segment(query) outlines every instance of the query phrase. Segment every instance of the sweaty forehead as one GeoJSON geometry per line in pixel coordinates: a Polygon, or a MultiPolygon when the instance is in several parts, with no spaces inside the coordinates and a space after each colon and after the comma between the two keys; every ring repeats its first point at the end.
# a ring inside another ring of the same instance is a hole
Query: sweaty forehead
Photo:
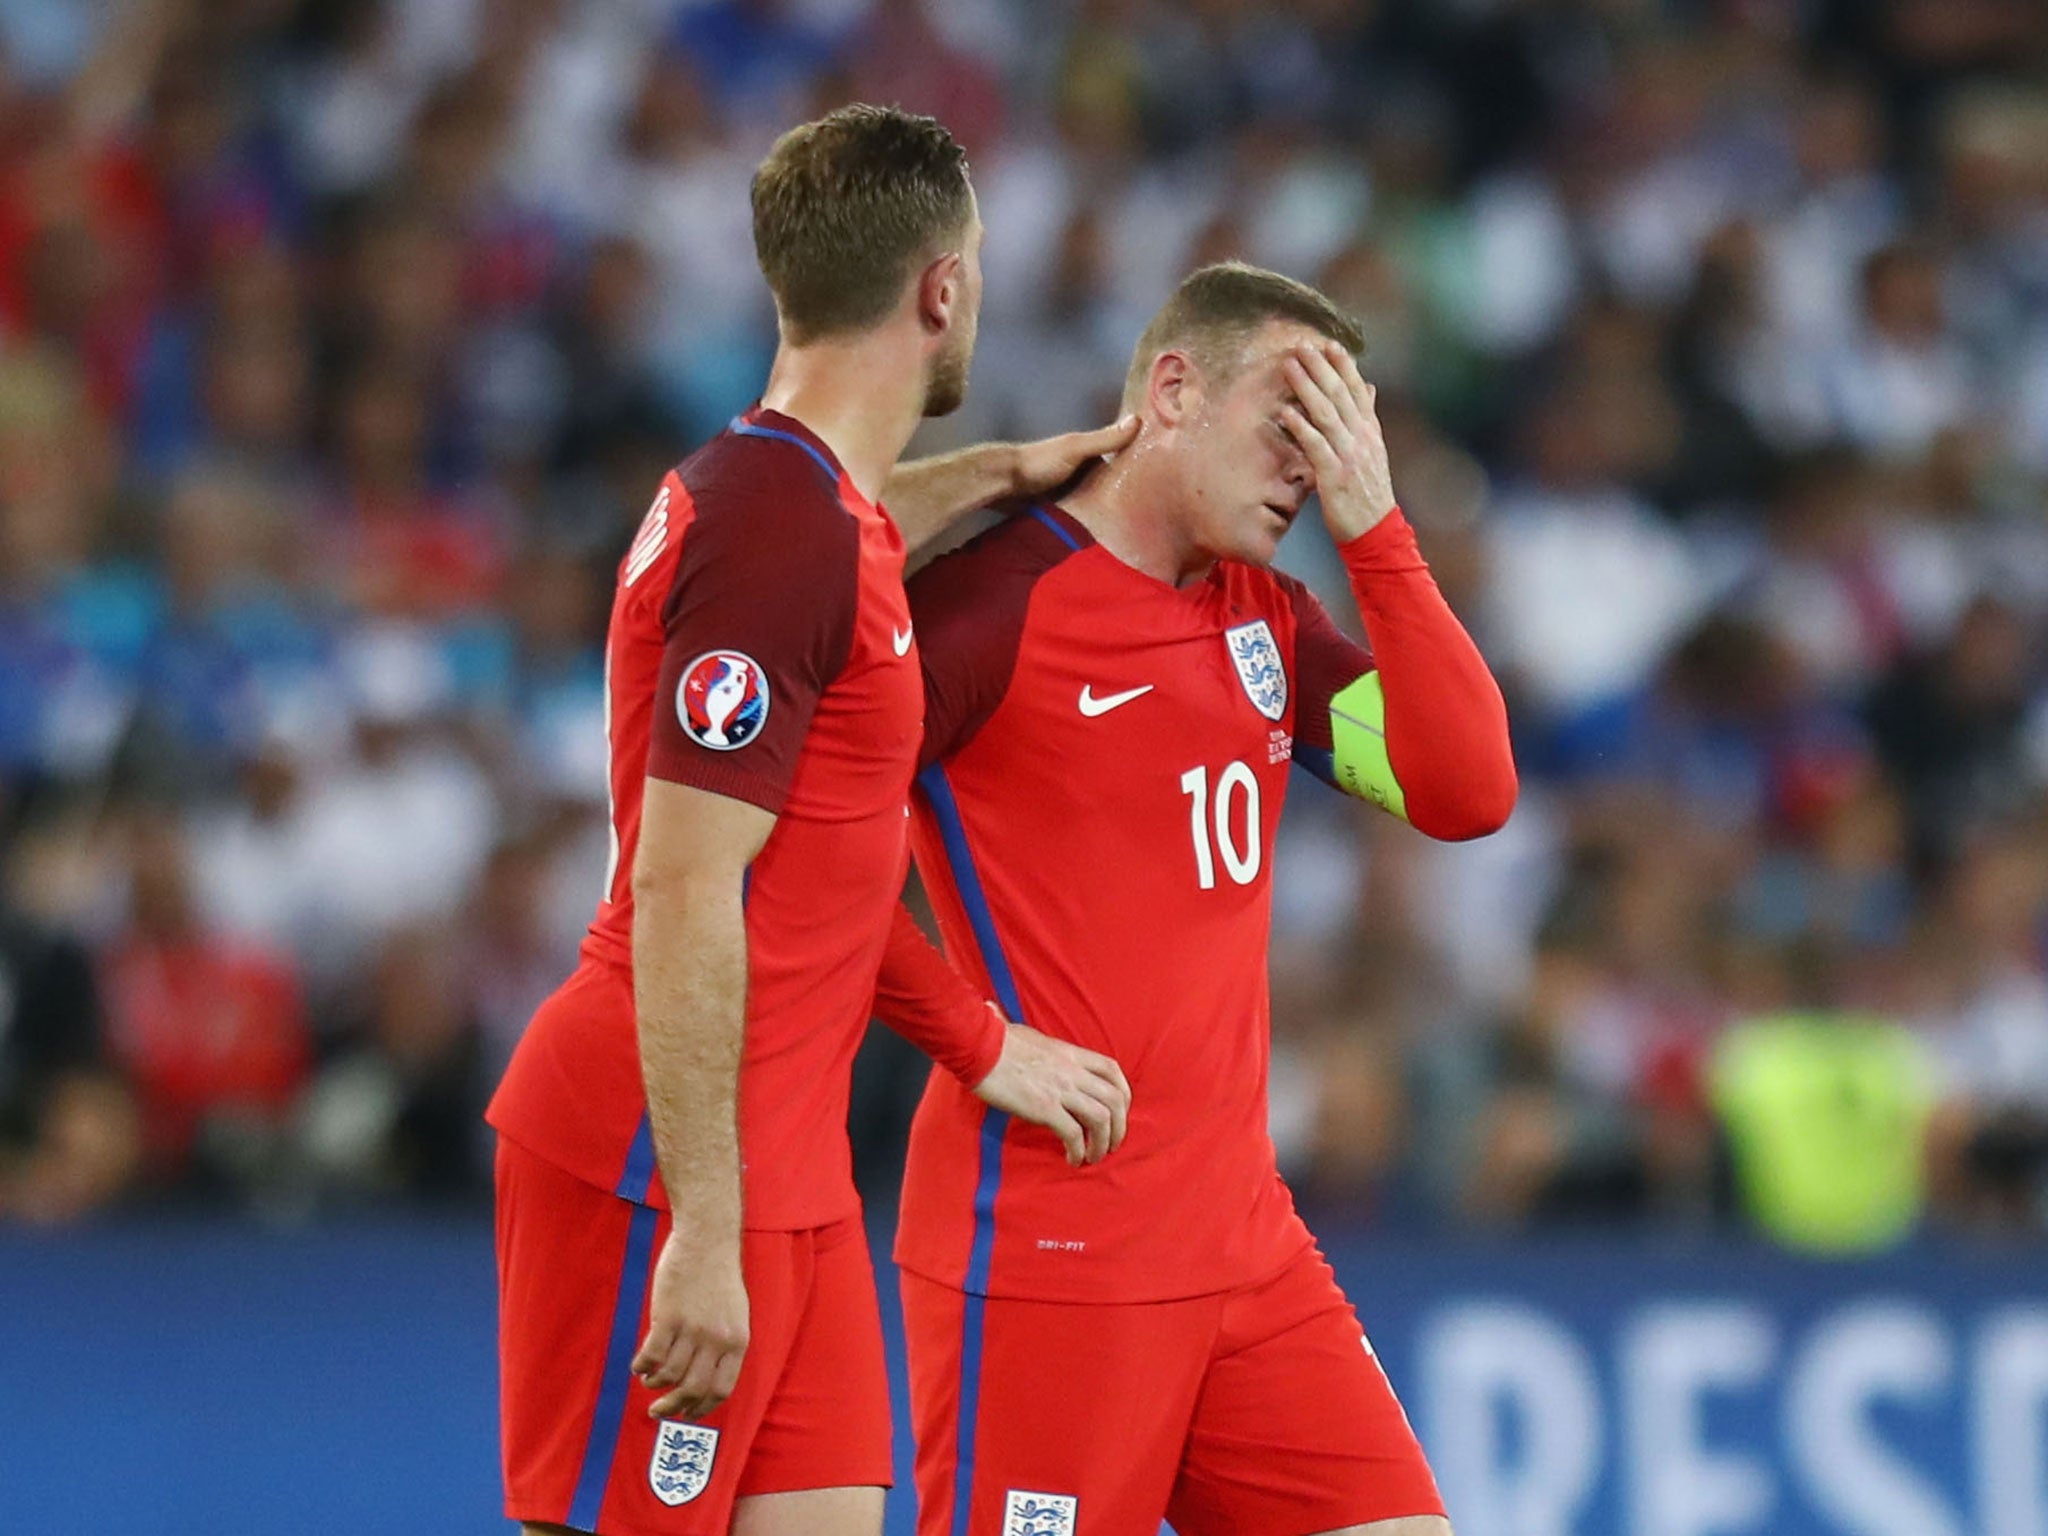
{"type": "Polygon", "coordinates": [[[1246,366],[1253,368],[1277,367],[1284,355],[1299,346],[1320,347],[1331,339],[1314,327],[1298,320],[1277,318],[1264,321],[1247,343],[1244,357],[1246,366]]]}
{"type": "Polygon", "coordinates": [[[1327,339],[1313,327],[1292,319],[1267,319],[1241,345],[1230,369],[1230,388],[1258,392],[1280,387],[1285,382],[1280,363],[1296,346],[1318,346],[1327,339]]]}

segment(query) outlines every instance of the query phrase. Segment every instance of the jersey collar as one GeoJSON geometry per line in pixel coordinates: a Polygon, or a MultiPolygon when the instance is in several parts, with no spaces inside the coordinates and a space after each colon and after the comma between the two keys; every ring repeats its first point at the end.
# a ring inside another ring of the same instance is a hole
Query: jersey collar
{"type": "Polygon", "coordinates": [[[729,430],[742,435],[768,437],[785,441],[805,451],[832,483],[841,500],[850,510],[872,512],[878,509],[860,493],[829,445],[798,418],[756,404],[730,422],[729,430]]]}
{"type": "Polygon", "coordinates": [[[1030,505],[1025,515],[1035,518],[1062,540],[1070,550],[1077,552],[1097,542],[1091,531],[1062,507],[1053,502],[1035,502],[1030,505]]]}

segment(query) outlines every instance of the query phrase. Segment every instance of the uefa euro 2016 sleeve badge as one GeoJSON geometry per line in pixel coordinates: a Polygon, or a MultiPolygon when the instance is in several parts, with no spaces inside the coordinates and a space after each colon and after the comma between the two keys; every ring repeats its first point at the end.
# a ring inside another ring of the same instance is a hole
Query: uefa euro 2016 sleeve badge
{"type": "Polygon", "coordinates": [[[648,1473],[651,1489],[662,1503],[674,1508],[698,1497],[709,1484],[720,1431],[673,1420],[661,1422],[648,1473]]]}
{"type": "Polygon", "coordinates": [[[1078,1500],[1075,1496],[1051,1494],[1012,1489],[1007,1492],[1003,1536],[1075,1536],[1078,1500]]]}
{"type": "Polygon", "coordinates": [[[743,652],[713,649],[697,657],[684,669],[675,701],[681,727],[693,742],[712,750],[731,751],[757,738],[766,720],[771,702],[768,682],[761,666],[743,652]]]}
{"type": "Polygon", "coordinates": [[[1263,619],[1225,629],[1224,637],[1232,662],[1249,699],[1266,719],[1277,722],[1285,716],[1288,699],[1288,681],[1275,638],[1267,621],[1263,619]]]}

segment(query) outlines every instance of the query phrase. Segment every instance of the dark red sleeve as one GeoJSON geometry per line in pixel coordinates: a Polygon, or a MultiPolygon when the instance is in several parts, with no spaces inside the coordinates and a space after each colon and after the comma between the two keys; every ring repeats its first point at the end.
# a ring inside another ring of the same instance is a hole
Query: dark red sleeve
{"type": "Polygon", "coordinates": [[[1087,532],[1055,509],[1035,509],[1013,517],[921,570],[907,586],[919,643],[926,693],[925,737],[919,768],[943,761],[964,747],[1000,704],[1012,677],[1034,584],[1043,574],[1090,541],[1087,532]]]}
{"type": "Polygon", "coordinates": [[[772,452],[754,451],[742,460],[751,473],[745,481],[729,473],[690,491],[695,511],[686,527],[674,580],[663,609],[664,650],[648,755],[648,774],[781,812],[819,696],[842,670],[850,653],[858,598],[859,532],[855,519],[827,492],[805,462],[792,468],[772,452]]]}
{"type": "Polygon", "coordinates": [[[947,963],[900,902],[895,912],[876,988],[875,1013],[887,1026],[919,1048],[971,1090],[992,1071],[1003,1049],[1005,1028],[1001,1013],[947,963]]]}
{"type": "Polygon", "coordinates": [[[1324,606],[1305,585],[1287,578],[1296,620],[1295,669],[1299,700],[1296,712],[1296,750],[1299,757],[1328,781],[1334,782],[1334,775],[1323,768],[1333,744],[1329,705],[1333,696],[1375,667],[1372,652],[1339,629],[1324,606]]]}
{"type": "MultiPolygon", "coordinates": [[[[1297,667],[1304,693],[1297,714],[1298,737],[1317,730],[1326,753],[1330,739],[1327,712],[1330,697],[1376,663],[1385,693],[1388,759],[1403,790],[1409,822],[1427,835],[1447,841],[1486,836],[1504,824],[1516,801],[1518,786],[1503,697],[1480,652],[1448,606],[1419,552],[1411,526],[1398,509],[1366,533],[1339,548],[1371,644],[1366,666],[1331,684],[1343,671],[1327,638],[1307,642],[1319,658],[1312,664],[1303,647],[1312,627],[1304,622],[1297,634],[1297,667]]],[[[1342,636],[1305,589],[1300,597],[1316,608],[1322,625],[1341,642],[1342,636]]]]}

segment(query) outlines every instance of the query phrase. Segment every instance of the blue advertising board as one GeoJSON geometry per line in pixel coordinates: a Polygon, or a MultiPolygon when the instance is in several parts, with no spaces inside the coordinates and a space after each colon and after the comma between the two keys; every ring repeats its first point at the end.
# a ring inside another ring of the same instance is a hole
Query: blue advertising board
{"type": "MultiPolygon", "coordinates": [[[[1759,1248],[1629,1239],[1449,1246],[1342,1236],[1327,1246],[1440,1472],[1459,1536],[2048,1536],[2048,1252],[1920,1250],[1850,1265],[1804,1261],[1759,1248]]],[[[61,1236],[0,1233],[0,1497],[10,1528],[40,1535],[219,1536],[223,1533],[498,1533],[489,1226],[466,1216],[450,1222],[371,1223],[285,1234],[216,1223],[112,1225],[61,1236]]],[[[900,1433],[889,1536],[909,1533],[908,1442],[900,1433]]],[[[901,1418],[900,1346],[884,1272],[901,1418]]]]}
{"type": "Polygon", "coordinates": [[[1341,1269],[1430,1453],[1463,1536],[2048,1536],[2048,1261],[2033,1248],[1997,1254],[1915,1253],[1850,1264],[1799,1260],[1764,1249],[1575,1243],[1434,1251],[1343,1246],[1341,1269]]]}

